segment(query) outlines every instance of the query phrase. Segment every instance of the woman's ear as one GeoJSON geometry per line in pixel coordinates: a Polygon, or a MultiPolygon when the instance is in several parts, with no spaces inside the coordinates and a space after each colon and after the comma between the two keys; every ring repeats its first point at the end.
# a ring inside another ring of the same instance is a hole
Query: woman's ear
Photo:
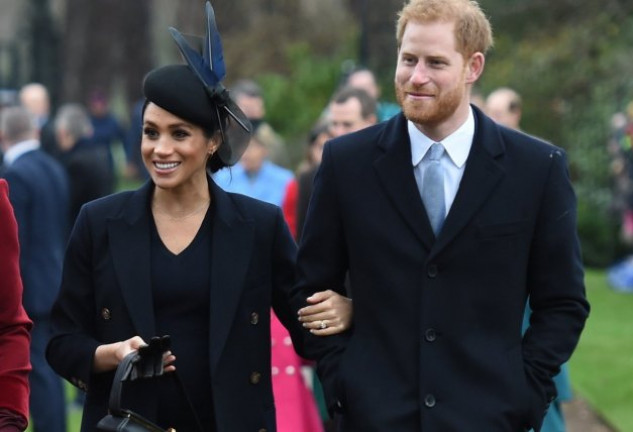
{"type": "Polygon", "coordinates": [[[216,153],[221,143],[221,136],[219,133],[215,133],[209,140],[208,150],[208,154],[211,156],[215,153],[216,153]]]}

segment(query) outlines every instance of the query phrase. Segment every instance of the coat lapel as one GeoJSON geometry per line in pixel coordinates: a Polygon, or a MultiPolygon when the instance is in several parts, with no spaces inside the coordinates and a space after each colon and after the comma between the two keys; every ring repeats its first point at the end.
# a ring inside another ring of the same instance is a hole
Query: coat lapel
{"type": "Polygon", "coordinates": [[[504,177],[505,171],[498,159],[504,152],[504,147],[499,134],[497,125],[475,108],[473,108],[475,116],[475,134],[472,147],[466,163],[466,168],[455,199],[431,253],[430,259],[451,242],[467,224],[484,203],[500,180],[504,177]]]}
{"type": "MultiPolygon", "coordinates": [[[[212,371],[216,367],[234,321],[246,274],[252,251],[254,232],[253,221],[241,219],[239,211],[225,192],[218,187],[209,179],[211,190],[216,204],[216,214],[213,221],[210,297],[210,342],[211,350],[210,355],[212,371]]],[[[152,306],[153,300],[151,289],[150,254],[150,222],[147,207],[153,185],[149,182],[132,195],[121,215],[108,221],[108,233],[111,244],[113,264],[122,292],[123,298],[134,326],[140,336],[147,340],[155,335],[155,319],[152,306]]]]}
{"type": "Polygon", "coordinates": [[[144,186],[137,190],[126,203],[124,208],[119,217],[108,220],[108,232],[113,263],[117,279],[132,322],[139,335],[146,341],[155,336],[155,325],[153,309],[153,300],[151,291],[150,256],[150,225],[147,207],[152,189],[152,182],[147,182],[144,186]]]}
{"type": "Polygon", "coordinates": [[[405,116],[400,114],[388,122],[382,136],[378,141],[378,146],[380,153],[373,164],[378,177],[390,200],[414,233],[425,245],[430,250],[434,241],[434,235],[420,196],[413,172],[410,140],[408,135],[405,116]]]}
{"type": "Polygon", "coordinates": [[[210,351],[211,373],[215,370],[231,329],[236,318],[237,309],[244,285],[244,281],[253,251],[254,225],[252,220],[247,220],[242,218],[239,210],[226,193],[210,180],[216,207],[216,213],[213,224],[212,247],[210,310],[210,351]]]}

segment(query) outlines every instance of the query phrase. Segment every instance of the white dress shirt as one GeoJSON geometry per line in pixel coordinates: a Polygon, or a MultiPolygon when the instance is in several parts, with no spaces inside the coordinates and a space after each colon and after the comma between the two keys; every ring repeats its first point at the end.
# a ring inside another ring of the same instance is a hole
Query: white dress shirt
{"type": "Polygon", "coordinates": [[[3,163],[7,166],[9,166],[15,162],[19,157],[26,153],[40,148],[40,142],[35,139],[31,139],[20,142],[9,147],[4,155],[3,163]]]}
{"type": "MultiPolygon", "coordinates": [[[[471,149],[475,130],[474,116],[471,108],[468,116],[465,122],[454,132],[440,142],[446,149],[440,161],[444,170],[444,189],[446,214],[448,214],[457,193],[464,171],[467,158],[471,149]]],[[[414,170],[416,180],[421,187],[424,187],[422,181],[426,167],[429,163],[427,153],[431,146],[435,142],[425,135],[417,128],[413,122],[408,121],[408,131],[411,145],[412,163],[414,170]]]]}

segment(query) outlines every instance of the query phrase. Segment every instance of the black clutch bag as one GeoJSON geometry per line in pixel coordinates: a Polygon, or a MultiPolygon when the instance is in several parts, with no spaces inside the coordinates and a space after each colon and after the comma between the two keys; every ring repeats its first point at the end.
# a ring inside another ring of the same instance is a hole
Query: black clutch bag
{"type": "MultiPolygon", "coordinates": [[[[126,356],[117,367],[109,399],[109,413],[98,422],[96,430],[104,432],[112,431],[133,432],[177,432],[174,428],[165,429],[140,415],[130,410],[121,407],[121,402],[124,382],[140,379],[149,379],[163,375],[163,353],[169,349],[170,345],[169,336],[151,338],[150,344],[126,356]]],[[[198,430],[202,432],[202,428],[186,391],[175,371],[171,373],[188,405],[192,416],[198,426],[198,430]]]]}

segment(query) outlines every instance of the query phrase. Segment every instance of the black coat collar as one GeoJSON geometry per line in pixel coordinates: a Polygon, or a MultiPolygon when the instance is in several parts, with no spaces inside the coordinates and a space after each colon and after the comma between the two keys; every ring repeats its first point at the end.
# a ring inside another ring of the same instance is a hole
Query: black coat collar
{"type": "MultiPolygon", "coordinates": [[[[254,239],[254,223],[235,202],[232,197],[216,185],[209,176],[209,185],[215,207],[215,214],[212,231],[212,253],[210,291],[210,303],[211,367],[215,368],[230,331],[237,308],[252,251],[254,239]]],[[[155,320],[151,285],[150,250],[150,200],[154,185],[149,181],[130,195],[118,217],[108,220],[108,234],[112,259],[122,295],[137,333],[146,341],[156,335],[155,320]]]]}
{"type": "Polygon", "coordinates": [[[466,167],[459,189],[441,232],[436,241],[419,194],[412,169],[402,169],[411,166],[411,146],[407,128],[407,121],[402,113],[386,122],[377,142],[378,151],[374,163],[375,170],[390,199],[418,238],[426,245],[432,255],[444,248],[462,230],[505,174],[501,161],[505,148],[498,126],[478,109],[473,107],[475,122],[475,133],[472,147],[466,163],[466,167]],[[422,223],[420,220],[420,214],[424,215],[422,223]]]}

